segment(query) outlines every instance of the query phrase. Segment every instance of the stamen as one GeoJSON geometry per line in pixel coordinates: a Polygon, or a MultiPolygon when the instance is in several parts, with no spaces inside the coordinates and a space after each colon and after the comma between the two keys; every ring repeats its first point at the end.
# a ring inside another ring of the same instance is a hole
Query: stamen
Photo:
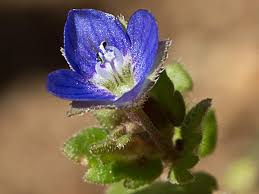
{"type": "Polygon", "coordinates": [[[103,62],[98,62],[96,65],[95,69],[97,73],[98,74],[103,78],[106,80],[111,80],[116,81],[114,80],[113,71],[109,65],[103,64],[101,63],[103,62]]]}
{"type": "Polygon", "coordinates": [[[103,53],[103,55],[106,51],[106,47],[107,43],[104,41],[103,43],[102,41],[99,47],[100,49],[103,53]]]}
{"type": "Polygon", "coordinates": [[[120,51],[120,50],[113,46],[107,46],[107,44],[104,40],[100,45],[99,48],[99,52],[96,54],[96,58],[97,62],[95,67],[96,73],[92,79],[94,79],[92,81],[96,84],[105,88],[113,93],[117,96],[118,94],[118,96],[126,92],[132,88],[134,84],[134,81],[131,69],[131,59],[129,55],[123,56],[123,55],[120,51]]]}
{"type": "Polygon", "coordinates": [[[105,49],[107,45],[107,44],[104,40],[101,44],[102,44],[105,49]]]}
{"type": "Polygon", "coordinates": [[[99,53],[96,53],[96,58],[97,62],[103,62],[102,58],[100,57],[99,53]]]}

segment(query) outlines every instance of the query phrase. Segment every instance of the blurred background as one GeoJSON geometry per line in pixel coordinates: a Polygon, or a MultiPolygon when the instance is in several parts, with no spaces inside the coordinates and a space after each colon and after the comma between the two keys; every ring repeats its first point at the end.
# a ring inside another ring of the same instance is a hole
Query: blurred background
{"type": "MultiPolygon", "coordinates": [[[[105,1],[97,0],[75,0],[71,1],[59,0],[0,0],[0,54],[1,58],[0,67],[1,74],[0,79],[1,96],[0,109],[0,193],[7,194],[53,194],[60,193],[93,194],[102,193],[104,187],[86,184],[81,179],[84,172],[83,168],[66,159],[62,154],[61,149],[63,142],[79,129],[97,124],[91,115],[85,115],[81,117],[66,118],[65,115],[69,102],[60,100],[46,93],[45,86],[46,77],[48,73],[59,68],[66,68],[67,65],[59,50],[63,45],[63,28],[68,10],[74,8],[95,8],[117,15],[121,13],[128,18],[136,9],[143,8],[150,10],[155,16],[159,24],[160,37],[173,39],[173,45],[168,62],[178,60],[185,64],[186,68],[192,75],[194,82],[194,91],[186,97],[192,104],[208,96],[213,98],[213,104],[216,108],[219,127],[218,146],[214,154],[205,159],[198,165],[198,169],[206,170],[218,178],[221,193],[231,193],[232,189],[228,179],[231,169],[238,162],[252,158],[251,163],[244,163],[249,170],[244,170],[253,181],[248,181],[248,187],[245,193],[259,193],[255,186],[258,169],[259,130],[259,0],[198,0],[194,1],[180,0],[126,0],[122,1],[116,0],[105,1]]],[[[247,181],[247,177],[242,175],[241,169],[241,182],[247,181]]]]}

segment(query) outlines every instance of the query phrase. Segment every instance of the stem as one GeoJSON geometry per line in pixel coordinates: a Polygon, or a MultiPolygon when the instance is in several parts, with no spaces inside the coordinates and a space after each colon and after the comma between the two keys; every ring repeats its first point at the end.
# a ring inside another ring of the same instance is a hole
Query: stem
{"type": "Polygon", "coordinates": [[[164,153],[165,157],[171,160],[174,160],[176,155],[176,153],[174,149],[173,148],[172,141],[165,140],[161,135],[159,131],[154,125],[150,119],[142,109],[129,109],[124,111],[127,116],[130,120],[138,125],[146,131],[161,153],[164,153]]]}

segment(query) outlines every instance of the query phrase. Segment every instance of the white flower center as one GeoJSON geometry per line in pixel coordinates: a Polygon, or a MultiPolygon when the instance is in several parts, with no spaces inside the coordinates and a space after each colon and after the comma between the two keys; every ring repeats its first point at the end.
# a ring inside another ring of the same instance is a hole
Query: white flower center
{"type": "Polygon", "coordinates": [[[118,97],[119,97],[123,94],[131,89],[134,85],[134,81],[133,77],[131,57],[129,55],[123,56],[123,55],[120,51],[120,50],[115,47],[111,46],[107,46],[106,42],[102,42],[99,47],[100,51],[97,54],[97,62],[95,66],[95,70],[96,72],[93,77],[91,81],[97,85],[108,90],[118,97]]]}

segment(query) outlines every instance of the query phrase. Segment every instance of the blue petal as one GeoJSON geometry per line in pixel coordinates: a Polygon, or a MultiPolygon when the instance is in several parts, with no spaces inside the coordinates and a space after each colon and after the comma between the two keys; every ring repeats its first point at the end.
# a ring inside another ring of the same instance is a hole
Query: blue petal
{"type": "Polygon", "coordinates": [[[146,83],[143,83],[139,82],[133,89],[128,92],[127,92],[116,101],[114,103],[115,106],[120,108],[121,107],[131,107],[136,105],[134,104],[141,104],[140,99],[141,101],[141,98],[145,92],[145,90],[150,82],[149,80],[145,80],[146,83]]]}
{"type": "Polygon", "coordinates": [[[114,17],[114,16],[104,12],[91,9],[81,9],[77,10],[72,10],[69,12],[64,31],[64,46],[65,56],[68,62],[73,69],[77,72],[84,75],[88,78],[91,78],[95,70],[96,58],[96,54],[100,45],[102,41],[106,41],[108,45],[117,47],[120,51],[126,54],[130,45],[129,37],[121,25],[118,19],[114,17]]]}
{"type": "Polygon", "coordinates": [[[159,36],[158,38],[158,28],[154,17],[151,13],[146,10],[137,10],[131,17],[128,24],[127,31],[131,41],[131,53],[134,66],[134,74],[136,82],[142,81],[150,72],[154,63],[157,52],[159,36]]]}
{"type": "Polygon", "coordinates": [[[82,101],[80,100],[93,101],[111,101],[116,98],[110,93],[105,90],[100,89],[95,86],[87,81],[79,74],[71,70],[58,70],[54,72],[53,72],[48,75],[47,86],[48,91],[54,95],[64,99],[71,100],[77,100],[82,101]]]}
{"type": "Polygon", "coordinates": [[[139,82],[132,90],[126,93],[122,96],[118,100],[114,102],[114,105],[118,107],[129,106],[133,106],[141,104],[145,99],[147,94],[151,89],[155,83],[160,73],[163,71],[164,67],[164,63],[167,58],[167,53],[169,48],[171,44],[171,40],[163,40],[165,41],[160,41],[159,44],[157,53],[154,64],[152,67],[151,72],[152,76],[147,77],[143,82],[139,82]]]}
{"type": "MultiPolygon", "coordinates": [[[[71,105],[71,109],[68,111],[68,115],[71,116],[84,113],[87,112],[92,109],[109,108],[124,108],[141,105],[145,100],[146,96],[148,92],[152,87],[155,83],[155,80],[146,79],[142,82],[140,82],[131,90],[122,95],[120,98],[115,101],[73,101],[71,105]]],[[[167,52],[170,46],[171,42],[170,40],[165,40],[167,41],[161,41],[159,42],[158,53],[156,57],[155,64],[153,65],[152,74],[154,74],[155,78],[156,78],[163,68],[163,65],[167,56],[167,52]]]]}

